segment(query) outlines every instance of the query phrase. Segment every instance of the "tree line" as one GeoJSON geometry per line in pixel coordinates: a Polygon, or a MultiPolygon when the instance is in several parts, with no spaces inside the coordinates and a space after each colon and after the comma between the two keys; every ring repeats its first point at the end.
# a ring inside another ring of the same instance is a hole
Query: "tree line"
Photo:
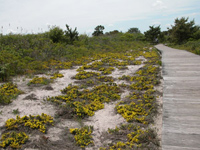
{"type": "Polygon", "coordinates": [[[183,18],[176,18],[174,22],[174,23],[175,24],[170,26],[172,27],[168,28],[168,31],[165,31],[161,32],[160,26],[155,27],[153,26],[149,26],[150,29],[144,33],[147,40],[153,42],[157,38],[162,42],[169,42],[177,44],[182,44],[188,41],[189,40],[199,40],[200,38],[200,26],[196,25],[194,20],[190,21],[189,22],[189,18],[181,17],[183,18]]]}
{"type": "Polygon", "coordinates": [[[47,70],[51,69],[55,69],[53,64],[57,63],[58,64],[64,62],[75,61],[82,58],[84,56],[91,56],[95,55],[99,53],[112,52],[125,52],[131,49],[140,49],[144,47],[149,46],[149,44],[155,44],[157,38],[158,42],[173,43],[180,45],[184,45],[184,48],[188,46],[193,52],[200,55],[200,30],[199,26],[195,25],[194,20],[190,21],[189,22],[189,18],[184,18],[175,19],[175,23],[166,31],[161,32],[160,26],[149,26],[149,30],[148,30],[142,34],[139,29],[135,27],[128,29],[128,31],[124,33],[117,30],[110,31],[104,33],[105,26],[99,25],[95,27],[91,37],[84,34],[79,34],[76,28],[72,28],[66,24],[66,29],[64,30],[54,25],[48,32],[37,34],[29,34],[25,35],[17,34],[0,35],[0,81],[4,81],[15,75],[22,74],[41,73],[47,70]]]}
{"type": "MultiPolygon", "coordinates": [[[[125,34],[125,39],[132,38],[133,34],[138,37],[134,40],[144,40],[148,41],[152,43],[155,43],[159,41],[162,42],[168,42],[178,44],[182,44],[188,41],[189,40],[196,40],[200,39],[200,27],[197,25],[195,25],[195,20],[189,21],[189,18],[181,17],[183,18],[176,18],[173,25],[166,31],[161,32],[160,24],[159,26],[149,26],[149,30],[148,30],[142,34],[138,28],[134,27],[129,29],[125,34]]],[[[57,27],[56,26],[50,29],[49,34],[50,40],[51,38],[53,42],[62,42],[64,41],[72,45],[74,41],[78,40],[78,32],[76,27],[73,31],[67,24],[66,26],[67,30],[63,31],[61,28],[57,27]]],[[[101,25],[97,25],[99,26],[96,26],[93,33],[92,32],[92,36],[107,36],[116,34],[121,33],[117,30],[116,30],[104,33],[103,31],[105,27],[101,25]]]]}

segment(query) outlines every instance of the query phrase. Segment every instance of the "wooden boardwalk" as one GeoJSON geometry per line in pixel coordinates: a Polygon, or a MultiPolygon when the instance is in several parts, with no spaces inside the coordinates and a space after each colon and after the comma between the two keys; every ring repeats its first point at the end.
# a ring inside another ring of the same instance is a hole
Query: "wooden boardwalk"
{"type": "Polygon", "coordinates": [[[163,117],[162,140],[162,150],[200,150],[200,56],[191,53],[183,50],[179,50],[170,48],[161,44],[154,46],[162,52],[162,60],[164,85],[163,90],[163,117]]]}

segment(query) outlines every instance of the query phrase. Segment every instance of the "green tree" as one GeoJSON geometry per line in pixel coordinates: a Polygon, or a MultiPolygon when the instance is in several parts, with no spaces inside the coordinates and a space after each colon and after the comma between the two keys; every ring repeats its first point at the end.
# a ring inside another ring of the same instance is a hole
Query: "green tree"
{"type": "Polygon", "coordinates": [[[199,40],[200,38],[200,26],[196,26],[197,30],[198,31],[194,32],[194,34],[192,36],[194,40],[199,40]]]}
{"type": "Polygon", "coordinates": [[[119,31],[117,30],[112,30],[114,31],[106,32],[105,35],[114,35],[119,33],[119,31]]]}
{"type": "Polygon", "coordinates": [[[192,38],[193,34],[198,30],[197,27],[196,25],[195,27],[195,23],[194,20],[190,21],[187,21],[190,19],[188,18],[183,17],[179,19],[177,18],[175,19],[174,24],[175,25],[171,25],[171,29],[167,30],[169,31],[171,41],[172,41],[178,44],[181,44],[185,42],[190,38],[192,38]]]}
{"type": "Polygon", "coordinates": [[[161,32],[160,25],[156,27],[152,26],[149,26],[150,29],[145,32],[144,32],[146,40],[152,42],[152,43],[156,42],[156,39],[158,39],[160,35],[161,32]]]}
{"type": "Polygon", "coordinates": [[[70,44],[74,44],[72,43],[76,40],[78,40],[78,34],[79,34],[76,27],[74,28],[76,29],[72,30],[73,29],[68,27],[70,26],[66,24],[67,31],[65,31],[65,35],[70,44]]]}
{"type": "Polygon", "coordinates": [[[141,33],[139,29],[137,28],[130,28],[128,31],[128,33],[134,33],[132,34],[137,33],[141,33]]]}
{"type": "Polygon", "coordinates": [[[169,36],[168,35],[168,31],[164,31],[160,33],[159,38],[159,42],[164,42],[168,41],[169,36]]]}
{"type": "Polygon", "coordinates": [[[98,25],[95,29],[95,31],[91,34],[94,36],[98,36],[103,35],[103,30],[105,29],[104,26],[100,25],[98,25]]]}
{"type": "Polygon", "coordinates": [[[63,31],[61,28],[55,26],[51,28],[49,32],[49,38],[55,43],[57,43],[63,41],[64,32],[63,31]]]}

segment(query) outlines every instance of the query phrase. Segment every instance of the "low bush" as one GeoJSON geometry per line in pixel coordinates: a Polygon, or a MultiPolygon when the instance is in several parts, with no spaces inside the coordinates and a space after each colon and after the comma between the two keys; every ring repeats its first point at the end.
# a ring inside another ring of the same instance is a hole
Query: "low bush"
{"type": "Polygon", "coordinates": [[[93,127],[91,126],[85,126],[80,129],[76,128],[72,128],[70,129],[70,133],[74,135],[74,139],[76,140],[76,144],[83,148],[86,146],[90,145],[88,144],[93,144],[92,135],[91,135],[93,131],[93,127]]]}
{"type": "Polygon", "coordinates": [[[16,84],[11,83],[13,82],[9,82],[7,83],[6,83],[0,86],[0,104],[8,104],[12,102],[10,101],[18,96],[18,95],[24,93],[18,89],[16,84]]]}

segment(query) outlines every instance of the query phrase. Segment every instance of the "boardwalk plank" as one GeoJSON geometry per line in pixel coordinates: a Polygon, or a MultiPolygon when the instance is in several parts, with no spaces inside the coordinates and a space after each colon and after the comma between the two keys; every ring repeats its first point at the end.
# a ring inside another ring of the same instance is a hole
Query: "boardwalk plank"
{"type": "Polygon", "coordinates": [[[183,50],[179,50],[175,49],[160,44],[155,47],[161,51],[162,55],[163,77],[164,81],[163,94],[163,118],[162,141],[162,150],[195,150],[200,149],[200,56],[191,53],[183,50]]]}

